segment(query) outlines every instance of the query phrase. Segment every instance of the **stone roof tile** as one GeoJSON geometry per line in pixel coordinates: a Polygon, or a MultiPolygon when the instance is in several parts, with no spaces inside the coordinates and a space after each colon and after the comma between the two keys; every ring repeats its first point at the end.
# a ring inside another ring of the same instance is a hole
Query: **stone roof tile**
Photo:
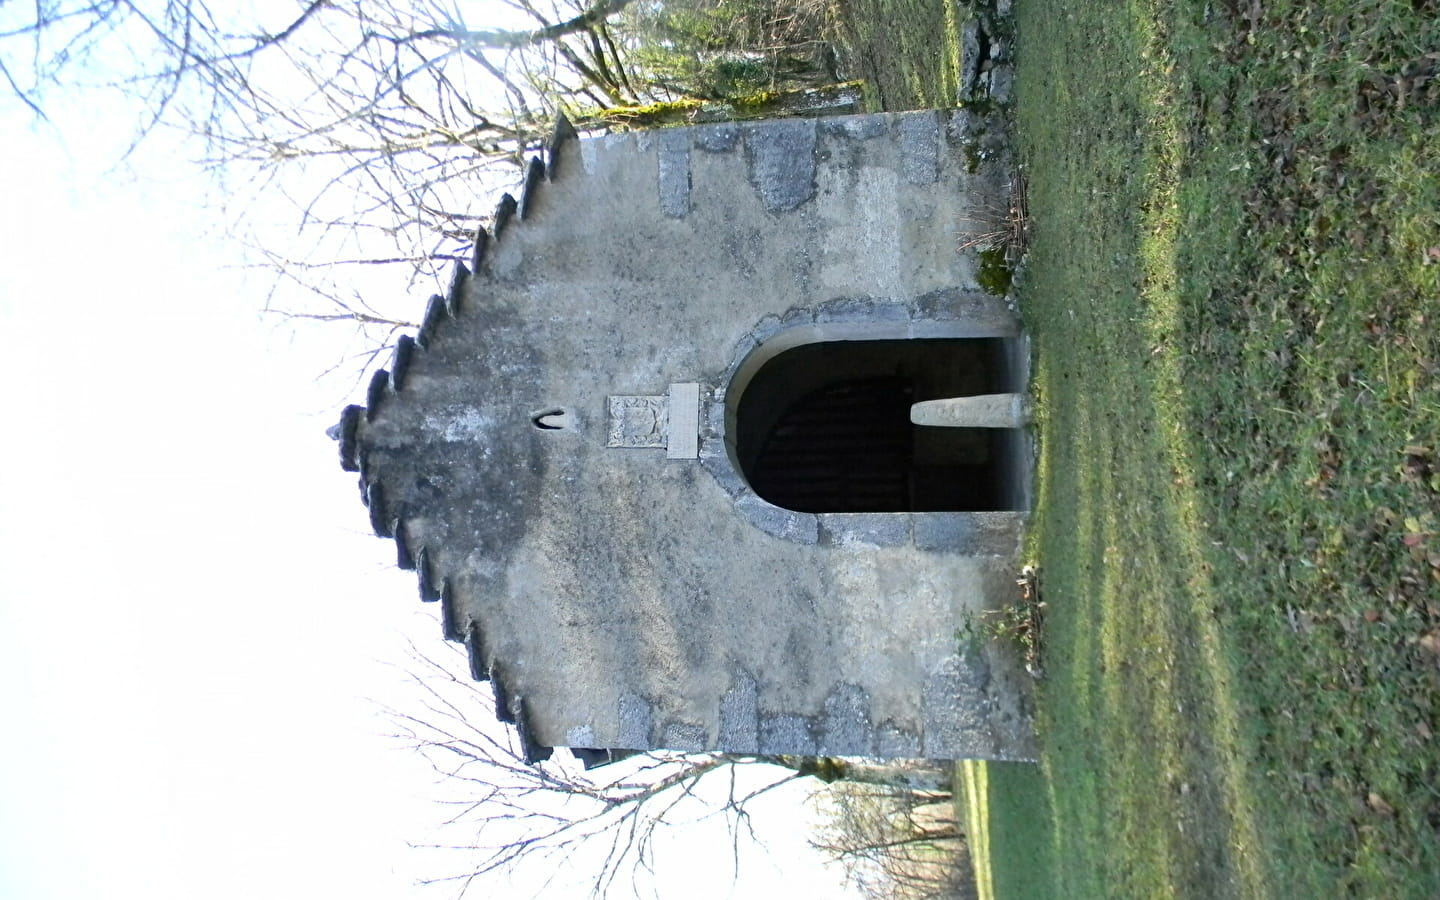
{"type": "Polygon", "coordinates": [[[401,335],[397,341],[393,352],[390,373],[390,385],[392,390],[398,393],[403,387],[405,378],[412,360],[415,348],[415,339],[409,335],[401,335]]]}
{"type": "Polygon", "coordinates": [[[446,310],[453,318],[461,314],[464,301],[464,290],[470,276],[470,269],[462,262],[456,261],[453,267],[446,294],[446,310]]]}
{"type": "Polygon", "coordinates": [[[352,403],[343,408],[336,435],[342,471],[358,472],[360,467],[357,457],[357,430],[359,422],[364,413],[364,407],[352,403]]]}
{"type": "Polygon", "coordinates": [[[380,481],[369,482],[366,488],[366,496],[370,522],[373,531],[377,536],[389,538],[394,536],[393,524],[389,517],[386,505],[384,487],[380,481]]]}
{"type": "Polygon", "coordinates": [[[520,220],[529,219],[533,211],[533,207],[539,184],[545,179],[545,166],[540,157],[536,156],[530,159],[527,168],[518,209],[520,220]]]}
{"type": "Polygon", "coordinates": [[[389,382],[389,372],[384,369],[379,369],[372,374],[366,393],[366,421],[373,421],[378,413],[389,382]]]}

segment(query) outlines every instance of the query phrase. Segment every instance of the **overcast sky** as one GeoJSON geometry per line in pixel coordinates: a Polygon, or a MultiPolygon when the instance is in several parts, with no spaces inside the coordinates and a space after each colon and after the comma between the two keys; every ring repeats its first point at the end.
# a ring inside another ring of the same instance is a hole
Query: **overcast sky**
{"type": "MultiPolygon", "coordinates": [[[[244,272],[186,149],[162,136],[116,168],[134,114],[114,107],[55,107],[56,128],[36,123],[8,96],[0,98],[0,133],[6,135],[0,177],[0,333],[4,338],[3,440],[0,446],[0,699],[5,717],[0,752],[0,896],[27,900],[444,896],[414,886],[457,865],[408,848],[435,838],[443,789],[418,757],[397,748],[375,703],[402,704],[406,639],[439,647],[436,613],[418,602],[412,574],[395,570],[393,544],[372,537],[352,476],[342,473],[325,430],[348,398],[334,383],[313,381],[343,347],[316,327],[297,334],[258,313],[266,284],[244,272]]],[[[809,831],[798,791],[778,798],[766,816],[771,853],[747,856],[746,881],[733,888],[715,861],[715,835],[681,840],[660,872],[659,896],[841,896],[836,872],[820,870],[804,842],[809,831]]],[[[583,887],[569,886],[544,896],[583,896],[583,887]]]]}

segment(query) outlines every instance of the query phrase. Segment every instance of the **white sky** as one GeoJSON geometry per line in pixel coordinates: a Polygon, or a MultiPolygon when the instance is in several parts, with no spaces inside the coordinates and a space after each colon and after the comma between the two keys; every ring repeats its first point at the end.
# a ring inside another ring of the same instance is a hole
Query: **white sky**
{"type": "MultiPolygon", "coordinates": [[[[401,705],[406,636],[437,649],[442,640],[434,611],[419,604],[412,574],[395,570],[393,543],[372,537],[351,475],[342,473],[325,431],[346,399],[312,379],[341,352],[324,331],[293,333],[259,315],[265,284],[233,267],[240,259],[203,203],[207,189],[180,149],[160,137],[136,156],[134,176],[113,168],[131,120],[124,110],[52,108],[69,143],[0,95],[0,319],[5,377],[0,451],[0,896],[30,900],[449,896],[414,886],[461,863],[408,849],[431,840],[444,813],[432,800],[445,794],[419,757],[396,748],[373,701],[401,705]]],[[[656,884],[658,896],[839,897],[838,873],[818,868],[797,791],[761,815],[771,854],[750,853],[739,885],[714,868],[717,835],[679,839],[656,884]]],[[[544,896],[584,896],[581,885],[544,896]]],[[[488,211],[495,201],[486,191],[475,208],[488,211]]]]}

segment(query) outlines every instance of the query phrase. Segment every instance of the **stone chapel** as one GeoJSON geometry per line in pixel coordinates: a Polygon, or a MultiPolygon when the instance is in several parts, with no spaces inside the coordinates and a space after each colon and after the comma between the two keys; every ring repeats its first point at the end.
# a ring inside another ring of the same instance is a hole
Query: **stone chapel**
{"type": "Polygon", "coordinates": [[[1027,677],[1014,647],[956,636],[987,611],[1013,602],[1034,455],[1026,426],[1027,347],[1009,300],[980,288],[980,256],[963,237],[1009,203],[995,120],[950,110],[704,125],[580,140],[563,121],[545,152],[531,161],[519,200],[504,196],[469,265],[457,265],[446,295],[431,297],[418,333],[399,338],[391,361],[334,430],[343,467],[357,473],[373,531],[394,540],[399,567],[416,570],[421,599],[439,603],[445,637],[467,645],[473,677],[493,682],[498,718],[513,723],[532,762],[564,746],[591,765],[627,751],[661,748],[753,754],[1030,759],[1036,754],[1027,677]]]}

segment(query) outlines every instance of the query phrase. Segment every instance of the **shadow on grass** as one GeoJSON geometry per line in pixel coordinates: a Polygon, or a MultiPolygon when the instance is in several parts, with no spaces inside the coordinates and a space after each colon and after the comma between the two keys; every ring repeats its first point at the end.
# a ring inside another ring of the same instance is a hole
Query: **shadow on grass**
{"type": "MultiPolygon", "coordinates": [[[[1041,695],[1044,773],[1054,814],[1055,896],[1253,896],[1268,893],[1227,658],[1218,632],[1187,434],[1176,398],[1181,395],[1176,295],[1177,191],[1181,145],[1164,38],[1137,6],[1071,3],[1020,14],[1020,131],[1029,172],[1035,238],[1021,304],[1036,344],[1036,380],[1042,433],[1041,490],[1032,547],[1040,565],[1049,615],[1048,678],[1041,695]]],[[[1007,857],[992,826],[992,858],[1002,865],[1007,857]]]]}
{"type": "MultiPolygon", "coordinates": [[[[1440,896],[1440,388],[1440,84],[1440,23],[1434,3],[1344,0],[1215,3],[1208,0],[1053,0],[1016,3],[1018,128],[1028,179],[1034,238],[1019,302],[1034,343],[1040,452],[1039,497],[1030,547],[1047,605],[1046,680],[1039,689],[1042,767],[967,766],[970,780],[985,779],[970,813],[990,864],[981,882],[1002,897],[1440,896]]],[[[951,5],[850,0],[884,106],[947,105],[958,56],[951,5]]]]}
{"type": "MultiPolygon", "coordinates": [[[[1032,546],[1049,604],[1048,680],[1041,694],[1044,766],[1054,812],[1056,896],[1433,896],[1440,890],[1436,670],[1424,643],[1440,633],[1440,508],[1434,435],[1440,434],[1439,343],[1430,324],[1440,312],[1440,266],[1424,261],[1440,239],[1440,185],[1420,172],[1440,125],[1440,70],[1419,50],[1440,40],[1440,24],[1401,3],[1267,4],[1248,15],[1211,14],[1209,4],[1152,2],[1125,4],[1067,2],[1019,7],[1019,127],[1029,174],[1035,240],[1020,303],[1035,339],[1042,433],[1041,494],[1032,546]]],[[[1004,866],[1003,837],[991,826],[991,859],[1004,866]]]]}

